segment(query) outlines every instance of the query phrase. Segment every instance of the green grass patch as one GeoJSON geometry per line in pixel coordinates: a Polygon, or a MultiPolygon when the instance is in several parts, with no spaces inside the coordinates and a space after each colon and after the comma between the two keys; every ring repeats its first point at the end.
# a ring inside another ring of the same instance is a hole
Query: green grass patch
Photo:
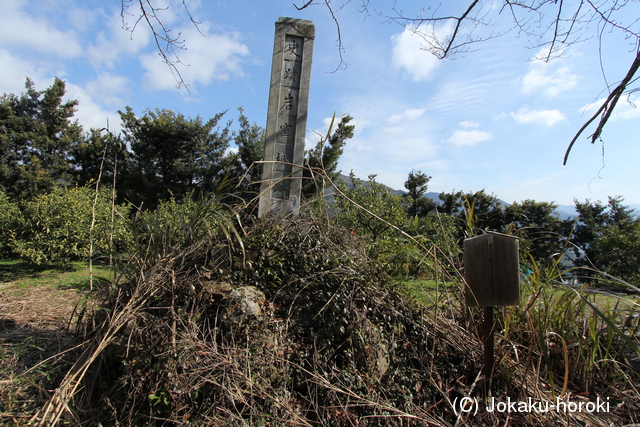
{"type": "MultiPolygon", "coordinates": [[[[44,286],[65,289],[71,288],[81,290],[88,290],[90,286],[90,278],[88,262],[74,262],[63,268],[58,266],[44,265],[37,265],[18,259],[12,260],[0,260],[0,281],[4,284],[9,284],[18,289],[24,289],[37,286],[44,286]]],[[[94,287],[103,285],[109,283],[112,275],[111,270],[108,266],[100,265],[93,265],[93,277],[94,287]]]]}
{"type": "Polygon", "coordinates": [[[403,292],[408,298],[426,306],[434,306],[437,302],[439,307],[456,295],[460,295],[456,283],[450,282],[422,279],[418,280],[404,280],[398,283],[403,292]]]}
{"type": "MultiPolygon", "coordinates": [[[[434,306],[437,302],[440,309],[454,298],[461,298],[461,294],[458,288],[458,285],[453,282],[439,281],[423,279],[417,280],[403,280],[398,283],[399,287],[408,298],[428,307],[434,306]]],[[[630,306],[638,306],[640,300],[637,296],[627,295],[618,295],[607,292],[589,288],[577,288],[576,291],[580,293],[583,297],[596,306],[605,309],[615,309],[624,311],[628,311],[630,306]]],[[[548,292],[552,297],[557,299],[562,297],[566,292],[571,292],[566,286],[556,285],[550,285],[548,292]]],[[[524,286],[524,282],[521,286],[521,304],[525,303],[530,294],[529,286],[524,286]]]]}

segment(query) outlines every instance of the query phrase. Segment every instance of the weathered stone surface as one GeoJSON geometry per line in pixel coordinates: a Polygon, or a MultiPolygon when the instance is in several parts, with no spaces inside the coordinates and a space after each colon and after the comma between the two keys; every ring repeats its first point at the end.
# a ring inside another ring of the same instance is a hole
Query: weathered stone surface
{"type": "Polygon", "coordinates": [[[282,216],[298,213],[300,205],[307,114],[315,27],[311,21],[289,18],[280,18],[276,23],[268,113],[264,154],[264,160],[259,211],[260,218],[267,215],[282,216]]]}
{"type": "Polygon", "coordinates": [[[234,288],[228,295],[230,306],[231,317],[243,320],[260,317],[262,314],[261,304],[265,302],[265,294],[254,286],[245,286],[243,287],[234,288]]]}
{"type": "Polygon", "coordinates": [[[390,366],[388,345],[381,332],[378,326],[366,319],[362,324],[362,328],[360,332],[363,338],[361,342],[357,342],[354,349],[354,354],[358,366],[362,369],[368,371],[371,376],[378,382],[387,374],[390,366]]]}

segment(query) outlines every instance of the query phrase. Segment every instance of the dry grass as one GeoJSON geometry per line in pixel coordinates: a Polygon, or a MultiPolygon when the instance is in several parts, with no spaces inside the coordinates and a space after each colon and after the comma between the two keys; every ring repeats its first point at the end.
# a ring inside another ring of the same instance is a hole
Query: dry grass
{"type": "MultiPolygon", "coordinates": [[[[404,426],[523,425],[608,426],[638,423],[638,354],[611,335],[612,361],[596,360],[592,368],[594,382],[586,392],[580,379],[572,374],[583,345],[554,340],[551,334],[543,337],[550,354],[546,359],[532,343],[540,338],[534,316],[542,301],[534,298],[517,313],[501,312],[503,330],[497,331],[494,394],[498,400],[554,402],[556,397],[587,403],[598,397],[610,399],[610,412],[489,413],[481,408],[476,415],[458,411],[461,398],[480,398],[482,346],[477,329],[479,315],[460,304],[436,302],[437,312],[406,300],[365,255],[360,241],[348,232],[302,218],[296,222],[247,226],[243,248],[234,247],[228,238],[206,240],[157,257],[141,257],[131,280],[118,288],[93,315],[81,322],[87,339],[78,350],[48,361],[51,380],[57,387],[25,387],[22,392],[27,407],[2,416],[8,421],[25,424],[29,415],[38,425],[94,425],[98,419],[105,425],[315,426],[404,426]],[[257,288],[266,295],[257,314],[244,316],[243,302],[230,297],[232,290],[249,286],[257,288]],[[48,400],[36,415],[36,404],[48,400]]],[[[22,357],[3,344],[3,353],[8,360],[22,357]]],[[[5,380],[16,384],[28,368],[5,380]]],[[[454,287],[445,297],[460,299],[460,290],[454,287]]],[[[21,304],[16,301],[9,306],[19,316],[21,304]]],[[[61,341],[61,350],[74,344],[61,341]]],[[[23,334],[15,340],[24,344],[23,334]]],[[[566,303],[567,316],[572,305],[566,303]]]]}
{"type": "MultiPolygon", "coordinates": [[[[638,402],[634,389],[605,389],[614,404],[610,413],[563,413],[517,414],[479,412],[476,416],[455,411],[460,398],[479,396],[482,345],[475,330],[474,316],[459,305],[436,314],[408,302],[382,279],[382,275],[364,255],[355,237],[308,222],[280,227],[255,227],[245,237],[245,265],[240,251],[229,260],[227,246],[197,245],[166,256],[139,270],[138,279],[123,286],[107,305],[111,313],[94,318],[93,338],[69,370],[49,402],[36,417],[42,426],[64,421],[81,426],[98,418],[107,424],[134,425],[261,425],[268,426],[505,425],[618,425],[635,421],[630,407],[638,402]],[[259,287],[266,296],[259,315],[243,319],[238,304],[229,299],[229,290],[249,285],[259,287]]],[[[532,399],[542,402],[569,395],[572,401],[588,401],[593,395],[566,394],[580,391],[550,384],[537,357],[503,340],[498,340],[495,392],[501,399],[532,399]]]]}
{"type": "Polygon", "coordinates": [[[6,425],[24,425],[50,397],[50,393],[57,385],[67,366],[68,351],[78,345],[80,340],[73,332],[74,325],[71,320],[86,297],[84,292],[73,289],[60,289],[46,285],[22,287],[17,284],[4,283],[0,291],[0,421],[6,425]]]}

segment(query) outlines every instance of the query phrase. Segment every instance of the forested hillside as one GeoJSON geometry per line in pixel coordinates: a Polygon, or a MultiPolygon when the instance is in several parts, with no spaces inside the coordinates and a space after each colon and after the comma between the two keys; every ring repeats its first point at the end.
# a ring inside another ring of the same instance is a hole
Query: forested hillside
{"type": "MultiPolygon", "coordinates": [[[[113,239],[129,240],[124,222],[134,217],[137,212],[152,210],[165,203],[180,203],[215,193],[226,202],[247,213],[253,212],[258,191],[264,132],[239,109],[237,119],[227,110],[210,118],[188,117],[171,110],[149,109],[138,115],[129,106],[120,111],[122,134],[115,134],[106,129],[83,129],[73,117],[77,101],[64,101],[65,83],[58,78],[44,91],[35,91],[33,82],[27,78],[25,93],[2,95],[0,109],[0,185],[4,226],[0,247],[5,255],[24,257],[35,262],[64,262],[86,258],[89,236],[96,241],[93,251],[117,250],[113,239]],[[110,233],[105,232],[108,219],[112,220],[110,233]]],[[[563,262],[582,268],[571,273],[589,281],[593,281],[593,270],[598,270],[637,285],[640,278],[640,223],[621,197],[610,197],[608,202],[575,200],[576,218],[560,219],[555,203],[526,200],[506,205],[498,196],[484,191],[440,193],[436,201],[427,193],[430,176],[421,171],[408,171],[404,194],[395,192],[378,182],[372,174],[366,182],[353,177],[339,179],[338,163],[344,146],[354,134],[350,116],[345,116],[306,155],[304,195],[310,202],[333,180],[346,198],[337,197],[335,219],[344,226],[371,242],[371,254],[395,258],[405,238],[400,232],[426,239],[433,245],[459,250],[463,239],[489,230],[516,235],[520,238],[523,262],[543,263],[560,254],[569,254],[563,262]],[[368,209],[367,214],[345,200],[353,201],[368,209]],[[396,228],[390,227],[372,217],[371,212],[396,228]]],[[[421,266],[404,261],[397,274],[411,276],[421,273],[421,266]]]]}

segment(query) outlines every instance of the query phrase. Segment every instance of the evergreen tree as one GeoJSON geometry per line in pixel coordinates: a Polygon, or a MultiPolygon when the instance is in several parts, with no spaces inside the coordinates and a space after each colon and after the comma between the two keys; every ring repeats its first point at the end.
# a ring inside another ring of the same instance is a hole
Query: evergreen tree
{"type": "Polygon", "coordinates": [[[32,80],[26,78],[26,91],[20,96],[5,93],[0,100],[0,189],[4,190],[12,199],[28,199],[47,192],[60,185],[70,185],[72,181],[69,151],[71,147],[82,139],[82,128],[73,118],[78,101],[63,102],[65,91],[65,82],[56,78],[52,86],[42,91],[36,91],[32,80]]]}
{"type": "Polygon", "coordinates": [[[633,210],[623,204],[623,197],[609,197],[606,205],[599,201],[593,202],[589,200],[582,202],[574,201],[579,215],[577,219],[565,221],[565,228],[572,231],[573,250],[575,255],[574,265],[589,268],[593,266],[607,273],[635,283],[640,279],[640,257],[637,250],[640,246],[640,219],[633,216],[633,210]]]}
{"type": "Polygon", "coordinates": [[[335,197],[338,209],[338,220],[345,228],[351,230],[359,236],[366,236],[374,242],[379,239],[383,239],[396,234],[395,230],[386,223],[375,217],[371,213],[387,222],[396,226],[402,226],[406,219],[406,214],[402,204],[401,196],[392,195],[388,187],[376,181],[376,175],[368,175],[368,181],[364,182],[354,176],[352,171],[350,178],[352,184],[350,188],[343,182],[338,183],[339,188],[350,200],[340,197],[335,197]]]}
{"type": "Polygon", "coordinates": [[[558,207],[554,203],[542,202],[537,202],[533,200],[526,200],[519,203],[515,202],[505,208],[505,224],[507,228],[513,228],[513,234],[517,235],[520,239],[520,248],[525,251],[528,251],[535,260],[542,261],[561,251],[564,243],[562,237],[562,222],[554,210],[558,207]]]}
{"type": "Polygon", "coordinates": [[[413,170],[409,173],[407,181],[405,181],[404,186],[408,191],[408,196],[410,200],[410,203],[407,210],[410,217],[415,217],[416,216],[420,218],[425,216],[436,208],[436,202],[423,195],[426,193],[431,177],[420,171],[414,172],[413,170]]]}
{"type": "Polygon", "coordinates": [[[200,116],[190,118],[166,109],[147,110],[142,117],[137,117],[128,106],[124,112],[119,112],[122,118],[124,138],[130,145],[132,153],[128,176],[126,178],[126,193],[130,201],[137,205],[143,203],[149,207],[155,207],[159,201],[173,197],[180,199],[190,191],[203,192],[215,190],[228,169],[225,157],[225,153],[231,139],[230,123],[221,128],[217,125],[225,113],[220,113],[204,123],[200,116]]]}
{"type": "Polygon", "coordinates": [[[439,198],[440,202],[437,206],[438,212],[451,216],[458,216],[462,209],[462,201],[463,191],[456,191],[458,192],[447,193],[443,192],[439,194],[439,198]]]}
{"type": "MultiPolygon", "coordinates": [[[[126,176],[126,169],[129,157],[129,153],[120,135],[115,135],[111,133],[96,129],[91,129],[89,133],[85,135],[81,141],[73,146],[70,151],[73,168],[73,174],[75,181],[78,185],[83,186],[96,179],[101,175],[101,184],[107,186],[113,185],[114,177],[114,173],[118,177],[126,176]],[[99,172],[102,164],[102,173],[99,172]]],[[[120,187],[120,182],[116,181],[116,186],[120,187]]]]}
{"type": "Polygon", "coordinates": [[[327,137],[319,141],[314,149],[307,151],[305,162],[306,166],[303,172],[303,196],[308,197],[319,194],[326,184],[317,173],[322,169],[334,183],[342,171],[337,171],[337,166],[347,140],[353,138],[355,126],[349,124],[353,117],[348,115],[342,117],[336,129],[327,137]]]}
{"type": "Polygon", "coordinates": [[[246,201],[256,198],[260,190],[260,183],[262,171],[262,165],[256,162],[262,161],[264,154],[264,146],[265,132],[263,128],[255,123],[251,123],[244,113],[243,109],[239,108],[240,115],[239,122],[240,127],[238,131],[234,133],[234,141],[238,149],[235,153],[229,153],[228,162],[230,165],[230,173],[239,180],[243,180],[239,184],[240,194],[246,201]]]}

